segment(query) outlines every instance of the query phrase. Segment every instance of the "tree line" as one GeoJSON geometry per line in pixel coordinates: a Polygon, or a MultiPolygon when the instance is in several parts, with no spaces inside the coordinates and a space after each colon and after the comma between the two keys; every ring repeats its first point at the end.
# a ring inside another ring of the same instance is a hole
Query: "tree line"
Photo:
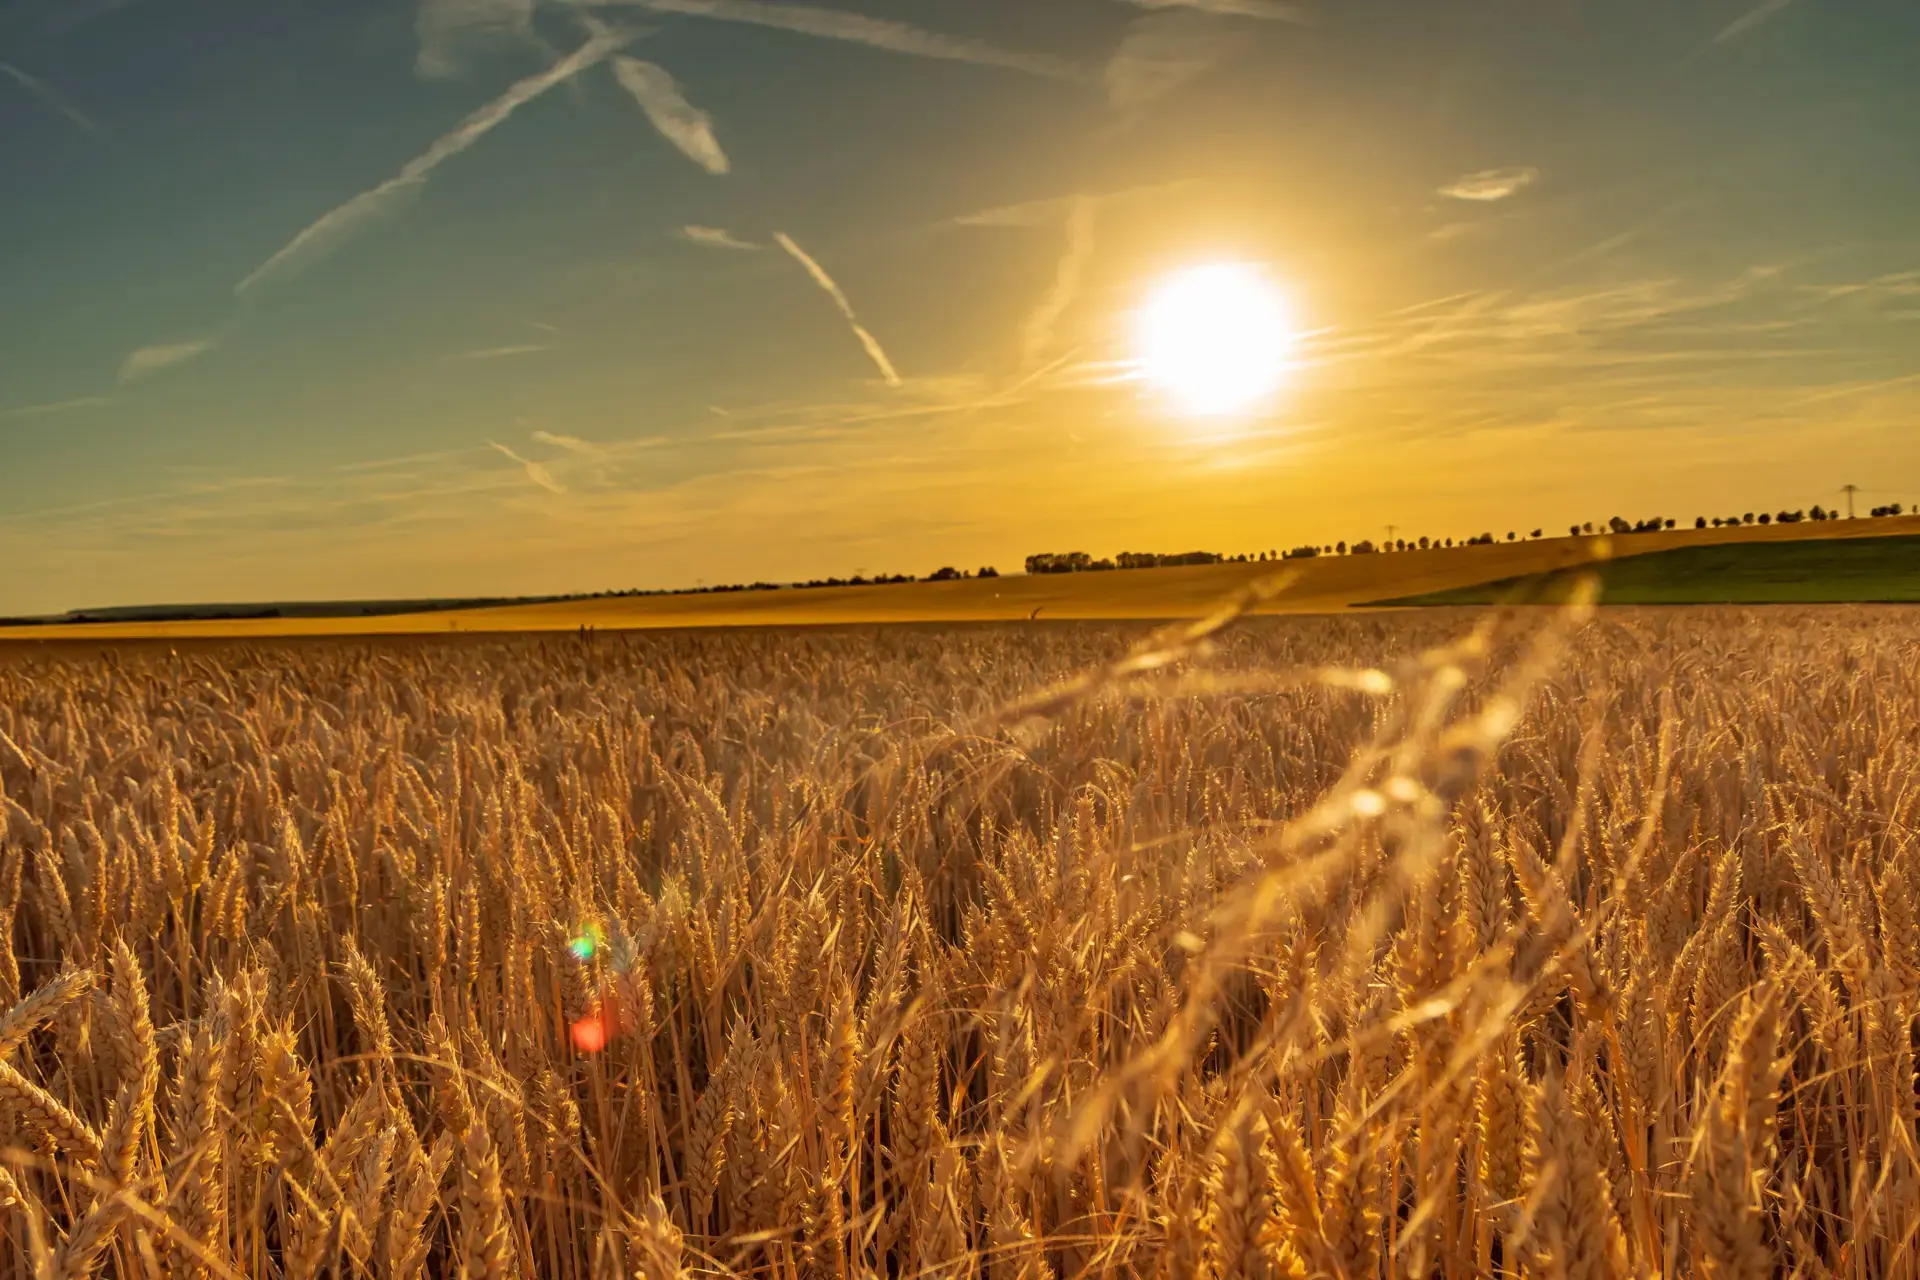
{"type": "MultiPolygon", "coordinates": [[[[1334,555],[1359,555],[1447,549],[1496,544],[1503,540],[1490,531],[1460,539],[1425,536],[1384,539],[1378,544],[1369,539],[1320,545],[1308,544],[1285,550],[1233,553],[1194,551],[1168,554],[1124,552],[1109,558],[1097,558],[1084,551],[1035,553],[1024,558],[1028,575],[1091,572],[1190,565],[1279,561],[1334,555]]],[[[1696,516],[1694,528],[1698,529],[1829,521],[1844,517],[1816,504],[1810,508],[1719,517],[1696,516]]],[[[1678,529],[1678,520],[1657,515],[1632,521],[1617,515],[1598,525],[1591,521],[1569,525],[1569,536],[1628,535],[1678,529]]],[[[1894,517],[1909,513],[1901,503],[1873,507],[1871,517],[1894,517]]],[[[1536,528],[1523,535],[1517,531],[1506,532],[1504,542],[1544,539],[1545,530],[1536,528]]]]}

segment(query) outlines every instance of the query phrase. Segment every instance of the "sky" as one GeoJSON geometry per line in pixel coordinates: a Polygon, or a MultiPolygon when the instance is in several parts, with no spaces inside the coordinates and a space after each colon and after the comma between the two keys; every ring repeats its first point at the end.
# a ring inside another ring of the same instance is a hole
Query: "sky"
{"type": "Polygon", "coordinates": [[[1031,551],[1253,551],[1411,532],[1457,537],[1581,521],[1774,509],[1920,498],[1920,6],[1899,0],[597,0],[0,0],[0,614],[137,603],[557,593],[1017,564],[1031,551]],[[1177,413],[1138,376],[1134,315],[1160,279],[1212,261],[1247,264],[1284,297],[1299,331],[1285,380],[1258,410],[1222,420],[1177,413]]]}

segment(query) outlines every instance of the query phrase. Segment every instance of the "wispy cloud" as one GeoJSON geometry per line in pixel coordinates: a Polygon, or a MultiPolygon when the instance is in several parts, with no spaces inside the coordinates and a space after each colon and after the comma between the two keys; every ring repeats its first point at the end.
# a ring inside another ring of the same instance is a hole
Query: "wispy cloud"
{"type": "Polygon", "coordinates": [[[1136,7],[1151,10],[1186,8],[1219,15],[1245,17],[1305,24],[1312,20],[1308,10],[1302,6],[1277,0],[1125,0],[1136,7]]]}
{"type": "Polygon", "coordinates": [[[1791,5],[1795,0],[1762,0],[1762,2],[1722,29],[1715,37],[1715,43],[1723,43],[1736,39],[1761,25],[1791,5]]]}
{"type": "Polygon", "coordinates": [[[548,344],[518,344],[468,350],[445,357],[451,362],[491,361],[549,352],[558,349],[548,344]]]}
{"type": "Polygon", "coordinates": [[[129,354],[122,363],[118,375],[121,382],[132,381],[192,359],[213,349],[217,344],[214,340],[197,340],[179,343],[151,345],[139,348],[129,354]]]}
{"type": "Polygon", "coordinates": [[[393,210],[419,192],[435,168],[469,148],[512,115],[514,111],[609,57],[631,38],[633,33],[607,32],[593,36],[575,52],[548,70],[516,82],[500,97],[470,115],[390,179],[337,207],[303,230],[235,288],[242,295],[276,278],[291,275],[325,256],[373,220],[393,210]]]}
{"type": "Polygon", "coordinates": [[[949,219],[943,226],[978,228],[1037,228],[1059,226],[1070,220],[1082,199],[1092,199],[1106,205],[1142,198],[1169,194],[1195,185],[1194,179],[1176,179],[1171,181],[1139,185],[1102,192],[1074,193],[984,209],[949,219]]]}
{"type": "Polygon", "coordinates": [[[416,13],[416,34],[419,46],[415,73],[425,79],[446,79],[462,74],[467,57],[476,51],[502,43],[531,41],[534,0],[421,0],[416,13]]]}
{"type": "Polygon", "coordinates": [[[635,100],[660,134],[710,174],[721,175],[729,172],[729,162],[714,133],[710,116],[689,102],[672,75],[664,67],[625,56],[614,59],[614,72],[619,82],[635,100]]]}
{"type": "Polygon", "coordinates": [[[0,61],[0,73],[15,81],[20,86],[81,129],[91,132],[96,130],[96,125],[90,118],[58,94],[42,80],[7,62],[0,61]]]}
{"type": "Polygon", "coordinates": [[[1102,76],[1111,106],[1123,112],[1137,111],[1170,94],[1213,69],[1233,53],[1240,44],[1237,37],[1222,26],[1191,11],[1170,11],[1145,15],[1132,22],[1102,76]]]}
{"type": "Polygon", "coordinates": [[[1530,167],[1514,167],[1480,171],[1462,176],[1440,188],[1439,194],[1450,198],[1478,202],[1495,202],[1511,197],[1536,182],[1540,175],[1537,169],[1530,167]]]}
{"type": "Polygon", "coordinates": [[[832,298],[875,365],[890,386],[899,387],[902,381],[893,365],[875,337],[862,326],[845,294],[824,268],[785,233],[775,231],[774,240],[801,265],[821,288],[832,298]]]}
{"type": "Polygon", "coordinates": [[[19,406],[0,411],[0,419],[24,419],[57,415],[110,406],[115,403],[114,398],[105,396],[89,396],[61,401],[19,406]]]}
{"type": "Polygon", "coordinates": [[[680,229],[680,236],[691,243],[709,248],[734,251],[758,251],[763,246],[740,238],[725,229],[699,225],[689,225],[680,229]]]}
{"type": "Polygon", "coordinates": [[[563,494],[568,492],[544,465],[536,461],[523,457],[508,446],[489,440],[489,446],[521,467],[529,481],[541,488],[556,494],[563,494]]]}
{"type": "Polygon", "coordinates": [[[536,429],[530,433],[530,438],[537,442],[568,451],[587,458],[602,459],[606,457],[608,451],[602,446],[575,436],[549,432],[543,429],[536,429]]]}
{"type": "Polygon", "coordinates": [[[569,0],[573,3],[635,6],[655,12],[678,14],[764,26],[810,36],[859,44],[908,55],[1002,67],[1043,77],[1075,82],[1088,81],[1086,70],[1065,59],[1043,54],[1006,49],[987,41],[935,32],[892,19],[882,19],[796,2],[771,3],[767,0],[569,0]]]}
{"type": "Polygon", "coordinates": [[[1024,356],[1028,367],[1038,364],[1051,346],[1057,324],[1076,299],[1094,249],[1094,232],[1101,202],[1095,197],[1083,195],[1075,199],[1068,217],[1065,248],[1051,286],[1027,321],[1024,336],[1024,356]]]}

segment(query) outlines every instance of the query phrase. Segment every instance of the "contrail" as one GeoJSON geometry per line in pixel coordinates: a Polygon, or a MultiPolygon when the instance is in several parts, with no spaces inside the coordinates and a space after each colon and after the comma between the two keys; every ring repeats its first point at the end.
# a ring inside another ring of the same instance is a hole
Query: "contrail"
{"type": "Polygon", "coordinates": [[[1067,221],[1067,243],[1052,286],[1029,319],[1026,327],[1024,346],[1025,363],[1029,367],[1038,364],[1052,342],[1056,325],[1077,297],[1094,247],[1093,237],[1100,203],[1099,197],[1082,194],[1074,198],[1067,221]]]}
{"type": "Polygon", "coordinates": [[[729,161],[714,134],[710,116],[689,102],[672,75],[665,68],[634,58],[622,56],[614,59],[613,68],[619,82],[637,102],[657,131],[683,153],[712,175],[724,175],[730,170],[729,161]]]}
{"type": "Polygon", "coordinates": [[[1081,83],[1092,80],[1085,69],[1067,60],[1047,55],[1005,49],[985,41],[926,30],[896,20],[876,18],[802,3],[771,3],[766,0],[570,0],[574,3],[634,5],[648,10],[765,26],[821,38],[850,42],[909,55],[1003,67],[1038,76],[1081,83]]]}
{"type": "Polygon", "coordinates": [[[860,324],[850,302],[837,284],[820,265],[784,232],[775,231],[774,240],[804,267],[817,284],[832,298],[889,386],[898,387],[902,382],[894,367],[875,337],[860,324]]]}
{"type": "Polygon", "coordinates": [[[96,131],[97,127],[93,121],[77,108],[68,103],[41,80],[7,62],[0,62],[0,74],[4,74],[14,80],[28,92],[58,112],[78,127],[89,132],[96,131]]]}
{"type": "Polygon", "coordinates": [[[550,69],[515,83],[499,98],[471,114],[391,178],[329,212],[302,231],[236,286],[236,293],[245,294],[274,277],[293,273],[330,252],[369,222],[419,193],[433,169],[470,147],[520,107],[602,61],[632,38],[631,33],[610,32],[593,36],[574,53],[550,69]]]}

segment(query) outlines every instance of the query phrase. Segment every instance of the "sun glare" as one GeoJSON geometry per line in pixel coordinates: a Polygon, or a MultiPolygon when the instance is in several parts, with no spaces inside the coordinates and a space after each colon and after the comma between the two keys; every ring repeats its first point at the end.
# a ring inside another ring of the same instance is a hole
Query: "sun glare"
{"type": "Polygon", "coordinates": [[[1184,269],[1160,281],[1137,314],[1137,365],[1143,377],[1166,393],[1181,412],[1198,416],[1227,416],[1249,412],[1271,396],[1284,378],[1297,335],[1288,303],[1259,267],[1242,263],[1216,263],[1184,269]]]}

